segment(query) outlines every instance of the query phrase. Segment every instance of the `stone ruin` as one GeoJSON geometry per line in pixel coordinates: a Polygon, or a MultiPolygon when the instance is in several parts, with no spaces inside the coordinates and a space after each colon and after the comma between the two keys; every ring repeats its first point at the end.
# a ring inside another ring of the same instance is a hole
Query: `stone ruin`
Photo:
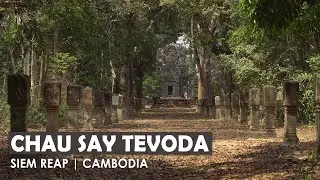
{"type": "MultiPolygon", "coordinates": [[[[121,94],[115,95],[99,90],[95,91],[91,88],[87,87],[81,91],[82,87],[75,85],[68,85],[67,90],[68,122],[67,125],[67,131],[91,130],[94,128],[100,128],[123,120],[123,97],[121,94]]],[[[215,97],[216,111],[217,117],[224,120],[233,119],[241,125],[239,126],[245,128],[249,126],[251,130],[256,131],[261,129],[268,134],[275,134],[274,124],[276,119],[275,117],[276,97],[277,94],[275,86],[267,85],[263,87],[262,95],[260,94],[260,89],[256,88],[252,88],[249,92],[233,93],[230,102],[229,94],[215,97]],[[258,112],[260,106],[264,106],[265,121],[262,127],[260,127],[258,112]],[[262,102],[259,100],[262,96],[262,102]]],[[[10,112],[11,116],[10,127],[11,132],[23,132],[27,131],[26,114],[27,108],[30,102],[30,77],[25,75],[16,74],[8,76],[8,103],[10,106],[10,112]]],[[[284,127],[284,133],[283,142],[298,142],[297,131],[297,116],[299,100],[299,82],[288,81],[283,84],[284,127]]],[[[49,81],[44,83],[43,90],[43,103],[47,113],[47,119],[46,128],[47,132],[55,132],[59,131],[59,108],[61,104],[61,83],[56,81],[49,81]]],[[[320,75],[316,75],[316,92],[315,96],[316,104],[317,142],[317,151],[320,152],[320,131],[319,127],[320,121],[320,75]]],[[[170,104],[174,106],[189,106],[195,104],[194,99],[164,98],[160,98],[153,104],[170,104]]]]}

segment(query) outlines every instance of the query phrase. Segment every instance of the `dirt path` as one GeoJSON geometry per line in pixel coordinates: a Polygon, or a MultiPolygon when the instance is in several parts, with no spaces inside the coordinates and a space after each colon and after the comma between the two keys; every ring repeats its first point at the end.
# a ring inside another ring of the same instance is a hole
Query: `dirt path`
{"type": "Polygon", "coordinates": [[[213,144],[214,152],[211,156],[167,156],[163,155],[155,156],[142,155],[128,156],[98,156],[106,158],[146,158],[149,166],[149,169],[85,169],[79,166],[78,170],[75,172],[71,163],[68,169],[45,169],[41,170],[37,169],[9,169],[9,158],[4,147],[6,143],[6,136],[3,134],[0,142],[2,147],[0,162],[1,166],[0,173],[0,179],[99,179],[310,179],[320,179],[320,164],[314,161],[310,153],[315,144],[315,129],[310,127],[300,127],[298,130],[298,136],[301,141],[297,144],[286,144],[282,143],[282,139],[283,129],[277,129],[274,137],[268,136],[261,132],[252,132],[237,126],[236,123],[230,121],[207,119],[199,117],[194,111],[194,109],[158,109],[157,111],[149,110],[134,120],[126,120],[100,131],[146,131],[150,132],[155,131],[206,131],[213,132],[214,138],[213,144]]]}

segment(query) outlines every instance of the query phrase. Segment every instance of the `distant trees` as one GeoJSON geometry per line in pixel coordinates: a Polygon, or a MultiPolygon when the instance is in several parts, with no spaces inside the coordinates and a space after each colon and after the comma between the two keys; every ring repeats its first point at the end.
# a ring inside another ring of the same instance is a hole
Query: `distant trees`
{"type": "Polygon", "coordinates": [[[33,96],[37,99],[41,96],[41,88],[45,80],[56,79],[62,79],[67,83],[75,83],[96,88],[111,90],[115,93],[124,93],[132,101],[134,96],[139,97],[143,96],[144,85],[154,89],[157,85],[157,75],[153,75],[157,65],[156,61],[159,48],[176,41],[178,37],[183,35],[187,40],[191,48],[181,51],[191,58],[198,74],[198,84],[199,112],[207,116],[210,108],[214,108],[214,95],[244,90],[254,86],[260,87],[265,84],[272,84],[281,87],[282,81],[291,79],[298,80],[301,84],[301,121],[310,122],[314,119],[313,108],[313,74],[320,69],[319,59],[320,47],[320,6],[318,1],[278,0],[206,0],[202,1],[188,0],[163,0],[111,1],[97,0],[91,1],[81,0],[73,1],[63,0],[49,1],[33,0],[26,3],[0,3],[0,84],[2,101],[5,101],[6,75],[10,73],[22,72],[31,76],[33,96]]]}
{"type": "Polygon", "coordinates": [[[140,0],[136,1],[104,1],[100,0],[90,1],[83,0],[71,1],[66,0],[48,1],[33,0],[26,3],[16,3],[8,1],[0,4],[0,63],[1,93],[1,102],[6,100],[6,75],[12,73],[24,73],[31,76],[33,99],[40,99],[43,82],[50,79],[63,80],[66,84],[73,83],[88,86],[124,94],[132,100],[133,96],[142,97],[142,83],[145,75],[155,69],[156,53],[158,48],[176,39],[178,35],[176,30],[174,9],[161,6],[159,1],[140,0]]]}

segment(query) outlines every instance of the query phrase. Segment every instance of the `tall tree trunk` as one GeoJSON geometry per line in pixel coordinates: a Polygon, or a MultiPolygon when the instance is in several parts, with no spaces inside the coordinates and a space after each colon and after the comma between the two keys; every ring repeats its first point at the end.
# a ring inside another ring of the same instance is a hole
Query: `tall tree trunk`
{"type": "Polygon", "coordinates": [[[203,74],[203,69],[200,56],[197,48],[195,44],[194,35],[194,17],[193,15],[190,22],[191,38],[191,44],[193,56],[194,60],[196,64],[198,80],[198,90],[197,95],[198,93],[197,111],[198,113],[203,114],[204,112],[203,105],[204,91],[204,89],[205,91],[203,82],[204,76],[203,78],[204,72],[203,74]]]}
{"type": "Polygon", "coordinates": [[[200,47],[197,53],[198,58],[197,62],[198,78],[198,112],[202,115],[207,116],[212,115],[214,118],[215,114],[214,112],[213,93],[212,81],[211,68],[211,50],[209,45],[205,45],[200,47]]]}
{"type": "Polygon", "coordinates": [[[116,76],[117,78],[115,71],[112,61],[110,59],[110,63],[111,75],[112,84],[111,93],[116,93],[115,91],[116,81],[115,83],[116,79],[116,76]]]}
{"type": "MultiPolygon", "coordinates": [[[[125,82],[126,80],[126,95],[125,93],[126,99],[124,105],[125,111],[127,118],[133,116],[134,114],[134,91],[133,93],[134,88],[133,79],[134,79],[133,70],[133,66],[135,59],[135,47],[130,46],[127,46],[127,47],[129,51],[126,58],[127,58],[128,62],[126,70],[127,70],[126,77],[125,82]]],[[[129,31],[128,32],[128,39],[132,38],[133,31],[134,27],[134,15],[135,14],[131,13],[128,18],[129,31]]]]}
{"type": "Polygon", "coordinates": [[[134,96],[133,89],[134,91],[133,82],[134,77],[133,74],[133,58],[131,57],[129,57],[128,70],[129,74],[128,75],[128,96],[129,96],[131,103],[134,97],[133,94],[134,96]]]}
{"type": "Polygon", "coordinates": [[[198,77],[198,111],[200,114],[205,116],[208,115],[207,112],[207,77],[206,72],[207,68],[206,56],[206,51],[204,46],[201,46],[196,52],[195,57],[199,56],[196,59],[197,63],[198,77]]]}
{"type": "Polygon", "coordinates": [[[24,74],[29,75],[30,75],[30,41],[28,41],[24,34],[23,30],[21,31],[22,43],[20,43],[21,51],[21,59],[23,59],[23,70],[24,74]],[[27,43],[24,43],[25,42],[27,43]]]}
{"type": "Polygon", "coordinates": [[[59,28],[57,22],[55,23],[54,34],[54,39],[53,44],[54,42],[53,46],[54,45],[53,55],[56,56],[58,52],[59,47],[58,42],[59,44],[59,28]]]}
{"type": "Polygon", "coordinates": [[[205,68],[207,78],[206,79],[206,84],[207,106],[207,115],[208,115],[213,118],[215,118],[216,114],[215,115],[216,110],[215,112],[214,90],[213,83],[212,70],[212,66],[211,62],[212,58],[216,58],[216,56],[211,52],[211,48],[208,44],[205,48],[206,48],[205,58],[206,60],[206,70],[205,68]]]}
{"type": "Polygon", "coordinates": [[[121,84],[122,78],[122,73],[121,68],[114,68],[115,72],[114,70],[114,82],[113,93],[116,94],[123,94],[122,83],[121,84]]]}
{"type": "Polygon", "coordinates": [[[134,114],[134,96],[133,89],[134,91],[133,76],[133,61],[132,57],[129,56],[128,63],[126,67],[125,68],[125,86],[126,88],[124,92],[125,92],[125,98],[124,103],[125,113],[124,118],[129,118],[133,116],[134,114]]]}
{"type": "Polygon", "coordinates": [[[35,70],[37,70],[36,65],[36,54],[34,50],[34,46],[32,42],[31,45],[31,64],[30,62],[31,70],[31,74],[30,72],[31,80],[31,89],[33,90],[36,85],[35,80],[36,82],[36,75],[37,71],[35,70]]]}
{"type": "Polygon", "coordinates": [[[14,50],[11,48],[9,48],[9,56],[10,66],[8,62],[9,68],[9,73],[11,74],[16,73],[16,68],[14,56],[13,54],[14,50]]]}
{"type": "Polygon", "coordinates": [[[36,52],[35,51],[34,46],[32,43],[31,52],[31,75],[30,73],[31,77],[31,91],[32,89],[33,97],[35,98],[37,97],[39,88],[38,85],[39,84],[38,81],[39,70],[38,65],[38,57],[36,52]]]}
{"type": "Polygon", "coordinates": [[[42,52],[42,54],[40,60],[40,67],[39,78],[39,82],[38,86],[39,90],[37,96],[39,98],[43,97],[42,96],[42,90],[44,82],[45,76],[45,70],[47,57],[46,52],[42,52]]]}
{"type": "Polygon", "coordinates": [[[143,78],[144,76],[142,68],[139,65],[136,69],[136,76],[135,87],[137,100],[136,102],[137,104],[135,105],[136,109],[137,112],[141,112],[143,107],[142,107],[143,89],[143,78]]]}

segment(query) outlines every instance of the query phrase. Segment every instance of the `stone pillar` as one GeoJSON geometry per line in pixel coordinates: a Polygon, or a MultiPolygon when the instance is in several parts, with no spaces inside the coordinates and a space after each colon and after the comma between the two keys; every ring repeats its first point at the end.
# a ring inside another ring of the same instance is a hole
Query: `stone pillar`
{"type": "Polygon", "coordinates": [[[229,94],[225,94],[227,95],[224,95],[224,109],[225,107],[224,112],[225,116],[224,114],[225,119],[231,119],[231,106],[230,101],[229,94]]]}
{"type": "Polygon", "coordinates": [[[93,116],[93,127],[96,128],[102,128],[104,127],[105,115],[105,101],[104,92],[100,90],[98,90],[94,92],[94,103],[93,116]]]}
{"type": "Polygon", "coordinates": [[[319,157],[320,155],[320,74],[316,74],[315,79],[315,92],[316,108],[316,150],[315,152],[317,157],[319,157]]]}
{"type": "Polygon", "coordinates": [[[239,116],[238,118],[239,114],[239,95],[236,93],[232,93],[231,96],[231,101],[232,113],[232,117],[234,120],[238,122],[239,116]]]}
{"type": "Polygon", "coordinates": [[[265,119],[264,123],[265,123],[264,127],[266,132],[269,133],[275,133],[274,123],[276,118],[275,112],[276,102],[276,94],[277,96],[276,88],[275,86],[267,85],[263,87],[263,101],[265,109],[265,119]]]}
{"type": "Polygon", "coordinates": [[[82,121],[83,129],[86,129],[91,130],[92,128],[92,121],[93,103],[93,96],[92,89],[88,87],[87,87],[83,89],[82,97],[83,109],[82,121]]]}
{"type": "Polygon", "coordinates": [[[215,98],[216,112],[216,118],[218,119],[222,119],[223,118],[222,115],[221,105],[220,96],[216,96],[215,98]]]}
{"type": "Polygon", "coordinates": [[[260,89],[256,88],[251,88],[249,92],[250,110],[250,128],[251,130],[255,130],[259,129],[260,125],[259,119],[259,114],[260,96],[260,89]]]}
{"type": "Polygon", "coordinates": [[[248,99],[249,97],[248,92],[243,92],[239,94],[240,113],[239,120],[240,125],[244,127],[248,125],[248,99]]]}
{"type": "Polygon", "coordinates": [[[298,82],[290,81],[284,83],[283,89],[284,99],[284,119],[284,132],[285,130],[284,138],[284,142],[298,142],[299,140],[297,136],[296,130],[297,126],[297,117],[298,105],[299,101],[298,100],[299,88],[299,84],[298,82]]]}
{"type": "Polygon", "coordinates": [[[112,104],[113,108],[115,111],[115,117],[113,118],[115,122],[119,122],[119,121],[123,120],[123,97],[120,93],[119,95],[113,95],[112,98],[112,104]]]}
{"type": "Polygon", "coordinates": [[[117,123],[119,122],[117,116],[117,112],[118,100],[118,96],[116,95],[112,95],[111,100],[111,115],[112,115],[111,117],[112,123],[117,123]]]}
{"type": "Polygon", "coordinates": [[[112,94],[107,92],[104,93],[105,105],[105,119],[104,124],[105,126],[111,124],[112,124],[112,109],[111,111],[112,106],[111,108],[112,102],[112,94]]]}
{"type": "Polygon", "coordinates": [[[30,76],[17,74],[13,74],[15,75],[9,75],[8,78],[8,103],[10,106],[10,112],[11,116],[10,123],[10,128],[11,132],[25,132],[27,131],[26,118],[27,106],[29,105],[30,101],[30,76]]]}
{"type": "Polygon", "coordinates": [[[78,86],[71,85],[67,86],[67,97],[68,115],[68,119],[67,126],[68,130],[75,131],[79,131],[80,127],[79,117],[78,114],[80,102],[81,94],[81,86],[78,86]]]}
{"type": "Polygon", "coordinates": [[[44,89],[43,93],[44,105],[46,109],[47,113],[47,117],[46,130],[48,132],[58,132],[59,130],[59,107],[61,103],[61,82],[53,81],[49,81],[51,82],[44,82],[44,89]]]}

